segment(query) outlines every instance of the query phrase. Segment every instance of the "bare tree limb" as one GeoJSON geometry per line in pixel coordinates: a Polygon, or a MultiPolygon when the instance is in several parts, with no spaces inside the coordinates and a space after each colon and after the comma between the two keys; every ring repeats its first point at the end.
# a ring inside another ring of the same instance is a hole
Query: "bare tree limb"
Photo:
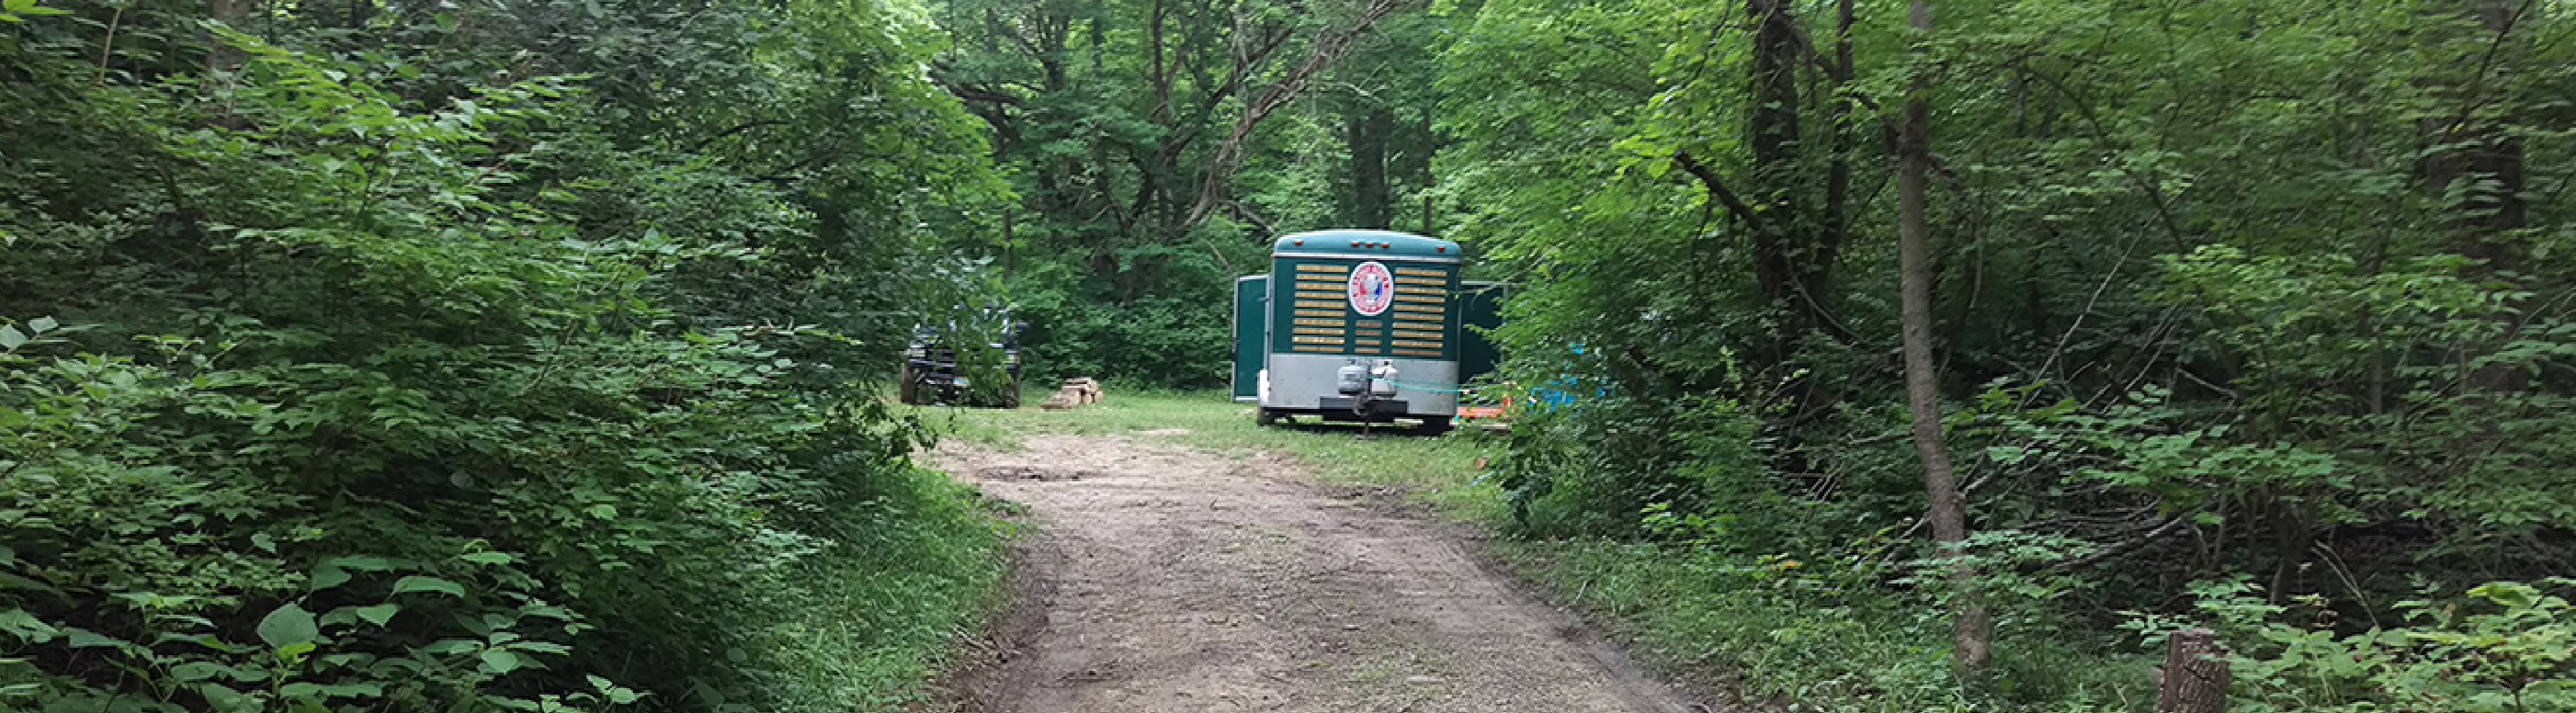
{"type": "Polygon", "coordinates": [[[1713,170],[1701,163],[1686,151],[1676,151],[1674,161],[1678,166],[1698,179],[1709,195],[1716,199],[1751,230],[1759,232],[1767,229],[1758,213],[1754,211],[1726,186],[1713,170]]]}
{"type": "Polygon", "coordinates": [[[1346,53],[1353,40],[1373,27],[1375,23],[1412,0],[1370,0],[1350,27],[1337,30],[1327,30],[1318,35],[1306,61],[1293,69],[1248,104],[1226,139],[1217,146],[1199,188],[1197,201],[1176,230],[1184,233],[1200,224],[1223,204],[1226,184],[1241,158],[1242,143],[1272,111],[1297,97],[1312,79],[1346,53]]]}

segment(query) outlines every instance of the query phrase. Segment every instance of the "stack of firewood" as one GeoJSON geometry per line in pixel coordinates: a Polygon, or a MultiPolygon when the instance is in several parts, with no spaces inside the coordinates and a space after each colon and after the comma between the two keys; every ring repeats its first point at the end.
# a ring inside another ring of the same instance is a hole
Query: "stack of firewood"
{"type": "Polygon", "coordinates": [[[1103,392],[1097,381],[1090,378],[1075,378],[1065,380],[1061,388],[1042,404],[1042,408],[1049,410],[1066,410],[1082,405],[1100,403],[1103,399],[1103,392]]]}

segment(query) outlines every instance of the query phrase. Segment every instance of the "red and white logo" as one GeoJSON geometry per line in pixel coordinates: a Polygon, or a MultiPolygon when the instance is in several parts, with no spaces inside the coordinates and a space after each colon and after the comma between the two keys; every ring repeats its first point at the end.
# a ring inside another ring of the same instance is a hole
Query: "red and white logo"
{"type": "Polygon", "coordinates": [[[1349,302],[1353,310],[1364,316],[1376,316],[1386,312],[1391,305],[1396,291],[1395,279],[1387,268],[1380,263],[1372,261],[1359,264],[1351,271],[1347,285],[1349,302]]]}

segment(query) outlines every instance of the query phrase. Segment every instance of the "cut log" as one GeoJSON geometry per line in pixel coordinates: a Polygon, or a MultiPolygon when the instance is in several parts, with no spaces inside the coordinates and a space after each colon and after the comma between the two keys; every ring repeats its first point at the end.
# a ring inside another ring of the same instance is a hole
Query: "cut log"
{"type": "Polygon", "coordinates": [[[1085,377],[1065,379],[1062,390],[1075,395],[1077,404],[1088,404],[1099,403],[1103,401],[1103,395],[1101,387],[1095,379],[1085,377]]]}
{"type": "Polygon", "coordinates": [[[1050,396],[1040,407],[1046,410],[1068,410],[1079,404],[1079,396],[1068,390],[1061,390],[1050,396]]]}
{"type": "Polygon", "coordinates": [[[2207,629],[2186,629],[2172,634],[2169,639],[2168,657],[2160,675],[2157,713],[2221,713],[2225,710],[2230,677],[2225,650],[2217,641],[2214,632],[2207,629]]]}

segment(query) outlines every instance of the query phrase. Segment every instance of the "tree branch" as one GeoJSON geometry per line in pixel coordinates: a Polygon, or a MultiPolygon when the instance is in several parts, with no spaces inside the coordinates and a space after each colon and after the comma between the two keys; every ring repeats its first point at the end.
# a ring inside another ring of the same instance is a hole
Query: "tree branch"
{"type": "Polygon", "coordinates": [[[758,120],[735,126],[724,130],[700,140],[688,153],[694,154],[704,151],[715,142],[724,138],[735,135],[754,128],[765,126],[776,126],[785,125],[790,122],[782,120],[758,120]]]}
{"type": "Polygon", "coordinates": [[[1751,230],[1761,232],[1768,230],[1759,215],[1755,212],[1724,184],[1714,171],[1699,162],[1686,151],[1677,151],[1673,159],[1678,166],[1698,179],[1710,196],[1716,199],[1751,230]]]}
{"type": "Polygon", "coordinates": [[[1217,146],[1201,185],[1195,205],[1176,229],[1183,233],[1203,222],[1224,200],[1224,187],[1241,157],[1241,145],[1259,123],[1278,107],[1299,95],[1311,79],[1342,56],[1353,40],[1370,29],[1375,23],[1412,0],[1369,0],[1358,19],[1348,28],[1320,33],[1306,61],[1291,71],[1248,104],[1226,139],[1217,146]]]}

